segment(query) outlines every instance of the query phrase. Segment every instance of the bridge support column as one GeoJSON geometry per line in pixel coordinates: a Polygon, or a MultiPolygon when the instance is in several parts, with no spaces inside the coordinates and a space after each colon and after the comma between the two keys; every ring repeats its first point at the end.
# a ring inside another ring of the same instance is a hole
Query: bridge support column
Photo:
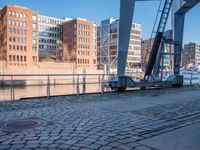
{"type": "Polygon", "coordinates": [[[117,77],[122,77],[125,75],[126,65],[127,58],[129,46],[130,36],[132,24],[133,16],[134,11],[135,3],[136,0],[121,0],[120,3],[120,12],[119,29],[119,41],[118,60],[117,77]]]}

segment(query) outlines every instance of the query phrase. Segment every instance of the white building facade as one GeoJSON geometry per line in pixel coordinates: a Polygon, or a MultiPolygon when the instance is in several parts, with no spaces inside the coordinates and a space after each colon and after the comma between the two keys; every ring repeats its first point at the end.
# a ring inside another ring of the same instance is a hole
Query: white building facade
{"type": "MultiPolygon", "coordinates": [[[[110,18],[102,21],[100,26],[98,28],[97,34],[98,60],[98,64],[105,67],[106,66],[107,73],[116,73],[117,66],[118,52],[118,45],[119,25],[119,20],[115,20],[115,19],[110,18]]],[[[139,69],[141,69],[141,25],[139,24],[133,23],[130,37],[129,50],[128,49],[127,65],[126,70],[129,71],[139,69]]]]}

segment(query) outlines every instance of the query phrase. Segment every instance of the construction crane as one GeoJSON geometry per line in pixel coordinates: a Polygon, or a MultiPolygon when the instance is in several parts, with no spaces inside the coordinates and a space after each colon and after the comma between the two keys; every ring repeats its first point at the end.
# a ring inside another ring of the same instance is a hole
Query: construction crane
{"type": "Polygon", "coordinates": [[[173,0],[161,0],[163,3],[163,7],[157,11],[161,12],[160,13],[160,18],[157,18],[159,21],[157,26],[155,25],[152,33],[156,36],[153,37],[153,45],[150,50],[150,56],[146,67],[144,79],[143,81],[134,81],[129,77],[125,75],[126,62],[127,58],[129,42],[134,10],[136,1],[144,1],[142,0],[120,0],[120,12],[119,35],[119,39],[118,62],[118,66],[117,75],[109,80],[108,84],[110,88],[119,91],[123,91],[127,88],[136,87],[168,86],[179,87],[183,85],[183,76],[180,75],[180,69],[181,55],[183,39],[184,23],[186,13],[200,2],[200,0],[183,0],[184,4],[179,8],[175,14],[174,24],[175,24],[173,31],[174,31],[174,75],[169,76],[165,81],[158,80],[158,78],[154,78],[155,75],[152,69],[156,66],[154,65],[159,63],[157,57],[161,57],[158,52],[161,45],[162,40],[170,10],[172,6],[173,0]]]}

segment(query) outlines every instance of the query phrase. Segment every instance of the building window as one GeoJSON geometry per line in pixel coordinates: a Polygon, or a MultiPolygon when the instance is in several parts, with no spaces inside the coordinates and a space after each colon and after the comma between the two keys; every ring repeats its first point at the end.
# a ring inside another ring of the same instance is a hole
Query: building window
{"type": "Polygon", "coordinates": [[[16,38],[14,36],[13,38],[13,42],[16,42],[16,38]]]}
{"type": "Polygon", "coordinates": [[[36,16],[32,16],[32,20],[35,21],[36,21],[36,16]]]}
{"type": "Polygon", "coordinates": [[[36,24],[34,22],[32,25],[33,30],[34,29],[36,29],[36,24]]]}
{"type": "Polygon", "coordinates": [[[24,39],[24,43],[26,44],[27,43],[27,39],[25,37],[24,39]]]}
{"type": "Polygon", "coordinates": [[[12,15],[12,16],[16,16],[14,15],[16,14],[13,10],[12,15]]]}
{"type": "Polygon", "coordinates": [[[12,45],[9,45],[9,49],[11,50],[12,49],[12,45]]]}
{"type": "Polygon", "coordinates": [[[9,55],[9,61],[12,61],[12,57],[13,56],[9,55]]]}
{"type": "Polygon", "coordinates": [[[15,61],[15,55],[13,55],[13,61],[15,61]]]}
{"type": "Polygon", "coordinates": [[[15,25],[16,24],[15,20],[12,20],[12,25],[15,25]]]}
{"type": "Polygon", "coordinates": [[[9,28],[9,33],[12,33],[12,28],[9,28]]]}
{"type": "Polygon", "coordinates": [[[36,43],[36,39],[32,39],[34,40],[32,41],[35,46],[36,43]]]}
{"type": "Polygon", "coordinates": [[[8,24],[11,25],[11,20],[8,20],[8,24]]]}
{"type": "Polygon", "coordinates": [[[32,33],[34,37],[36,36],[36,32],[34,30],[33,33],[32,33]]]}
{"type": "Polygon", "coordinates": [[[17,55],[17,61],[19,61],[19,55],[17,55]]]}
{"type": "Polygon", "coordinates": [[[25,28],[27,24],[25,23],[27,22],[24,22],[24,26],[25,28]]]}
{"type": "Polygon", "coordinates": [[[20,26],[23,26],[23,22],[21,20],[20,22],[20,26]]]}
{"type": "Polygon", "coordinates": [[[24,56],[24,62],[26,62],[26,56],[24,56]]]}
{"type": "Polygon", "coordinates": [[[26,51],[26,46],[24,46],[24,51],[26,51]]]}

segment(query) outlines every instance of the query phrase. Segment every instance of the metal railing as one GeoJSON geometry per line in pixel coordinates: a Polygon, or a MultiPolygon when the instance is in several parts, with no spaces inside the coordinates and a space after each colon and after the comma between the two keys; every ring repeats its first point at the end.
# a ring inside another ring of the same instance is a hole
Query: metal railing
{"type": "MultiPolygon", "coordinates": [[[[51,86],[54,85],[72,85],[76,86],[76,95],[78,96],[81,94],[80,89],[81,84],[82,86],[82,90],[83,90],[82,94],[86,94],[86,85],[89,84],[98,84],[100,88],[100,91],[99,91],[102,95],[105,91],[105,82],[109,79],[111,75],[109,74],[2,74],[4,75],[0,75],[1,87],[6,87],[10,88],[10,97],[11,101],[14,101],[16,96],[16,92],[18,92],[14,89],[19,86],[19,87],[23,85],[17,85],[17,81],[24,81],[24,85],[22,86],[38,86],[38,85],[42,86],[46,86],[46,96],[49,100],[52,96],[58,96],[51,93],[51,86]],[[33,80],[32,77],[37,77],[37,79],[33,80]],[[30,81],[28,82],[32,81],[31,84],[26,82],[30,81]],[[57,80],[56,78],[57,76],[57,80]],[[42,85],[41,83],[42,81],[42,85]]],[[[63,94],[66,95],[68,94],[63,94]]]]}

